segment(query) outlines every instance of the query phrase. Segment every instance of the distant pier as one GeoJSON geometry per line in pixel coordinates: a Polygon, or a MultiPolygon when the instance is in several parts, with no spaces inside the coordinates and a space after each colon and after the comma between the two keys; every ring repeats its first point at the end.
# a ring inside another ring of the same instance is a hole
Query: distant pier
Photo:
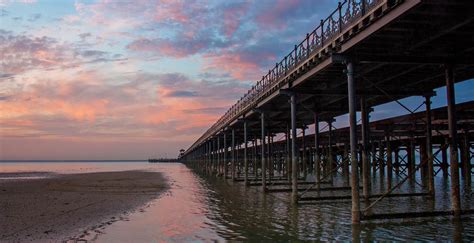
{"type": "Polygon", "coordinates": [[[181,161],[177,158],[149,158],[148,161],[150,163],[172,163],[179,162],[181,161]]]}

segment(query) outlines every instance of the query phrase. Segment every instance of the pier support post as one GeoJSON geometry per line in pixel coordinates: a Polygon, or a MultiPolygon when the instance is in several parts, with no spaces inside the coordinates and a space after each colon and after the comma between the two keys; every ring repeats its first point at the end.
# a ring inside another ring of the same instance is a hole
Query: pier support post
{"type": "Polygon", "coordinates": [[[296,140],[297,136],[296,129],[296,94],[292,93],[290,96],[290,100],[291,120],[291,136],[292,168],[292,202],[293,204],[297,204],[298,200],[297,185],[298,176],[297,159],[297,155],[296,140]]]}
{"type": "Polygon", "coordinates": [[[431,111],[431,103],[430,96],[425,96],[425,100],[426,112],[425,111],[426,119],[426,143],[427,165],[427,170],[428,188],[429,192],[433,197],[435,192],[434,185],[434,177],[433,158],[432,137],[432,132],[431,111]]]}
{"type": "Polygon", "coordinates": [[[306,148],[305,133],[306,127],[303,123],[302,132],[302,162],[303,178],[306,179],[307,175],[307,161],[306,148]]]}
{"type": "Polygon", "coordinates": [[[350,134],[351,166],[351,184],[352,214],[352,223],[356,224],[360,223],[361,212],[360,211],[359,188],[359,176],[358,161],[356,157],[357,145],[357,136],[356,107],[356,100],[354,72],[353,62],[348,62],[346,71],[347,75],[348,87],[348,96],[349,114],[350,134]]]}
{"type": "Polygon", "coordinates": [[[219,136],[217,133],[215,138],[214,145],[214,172],[215,176],[218,176],[219,174],[219,146],[218,148],[219,142],[219,136]]]}
{"type": "Polygon", "coordinates": [[[226,134],[227,133],[223,132],[223,149],[224,149],[223,154],[223,169],[224,177],[223,175],[224,180],[227,179],[227,152],[228,154],[227,139],[226,134]]]}
{"type": "Polygon", "coordinates": [[[456,114],[455,101],[454,78],[454,72],[452,63],[445,65],[446,83],[448,114],[449,137],[450,153],[450,161],[451,183],[451,204],[453,212],[455,217],[459,217],[461,212],[460,193],[459,170],[458,156],[457,145],[457,136],[456,119],[455,112],[456,114]]]}
{"type": "Polygon", "coordinates": [[[449,168],[447,152],[448,146],[447,146],[449,142],[447,140],[443,142],[445,143],[440,146],[442,146],[441,150],[442,160],[442,164],[443,176],[446,177],[448,176],[448,166],[449,168]]]}
{"type": "Polygon", "coordinates": [[[390,189],[391,187],[393,175],[392,152],[392,147],[390,139],[390,132],[387,132],[386,137],[386,158],[387,176],[387,188],[390,189]]]}
{"type": "Polygon", "coordinates": [[[394,158],[395,160],[393,165],[394,165],[395,172],[398,177],[400,173],[400,155],[400,145],[397,143],[394,149],[394,158]]]}
{"type": "Polygon", "coordinates": [[[205,141],[202,146],[202,149],[201,166],[200,166],[203,173],[206,173],[207,166],[206,168],[207,162],[207,141],[205,141]]]}
{"type": "Polygon", "coordinates": [[[213,162],[214,156],[213,158],[214,154],[213,150],[214,148],[214,141],[212,137],[211,137],[209,141],[209,151],[210,155],[209,158],[209,175],[212,175],[213,171],[213,162]]]}
{"type": "Polygon", "coordinates": [[[212,161],[211,173],[213,176],[216,172],[216,154],[217,142],[215,137],[213,137],[211,146],[211,150],[212,156],[211,155],[212,161]]]}
{"type": "Polygon", "coordinates": [[[371,147],[371,155],[370,160],[371,158],[372,173],[372,177],[375,177],[377,168],[377,164],[376,149],[376,143],[373,141],[372,140],[371,147]]]}
{"type": "Polygon", "coordinates": [[[207,144],[207,162],[205,168],[206,166],[206,173],[209,174],[211,173],[212,158],[210,157],[212,157],[211,150],[211,141],[213,140],[209,139],[206,144],[207,144]]]}
{"type": "Polygon", "coordinates": [[[378,143],[378,155],[379,171],[379,175],[381,182],[384,178],[385,170],[385,163],[384,159],[385,155],[383,154],[385,154],[384,150],[385,152],[383,141],[380,140],[378,143]]]}
{"type": "Polygon", "coordinates": [[[420,166],[420,172],[423,185],[424,186],[426,187],[427,179],[427,166],[426,162],[428,159],[428,157],[426,149],[427,148],[426,143],[426,139],[424,140],[420,140],[419,144],[420,164],[424,162],[425,162],[424,165],[420,166]]]}
{"type": "Polygon", "coordinates": [[[241,166],[242,168],[241,151],[241,144],[238,143],[237,145],[236,154],[236,168],[237,166],[236,171],[237,177],[240,177],[241,175],[242,170],[241,166]]]}
{"type": "Polygon", "coordinates": [[[267,163],[268,177],[268,182],[271,182],[273,175],[273,156],[272,139],[272,135],[268,128],[267,131],[267,160],[266,158],[267,163]]]}
{"type": "Polygon", "coordinates": [[[257,137],[258,136],[254,135],[253,146],[253,158],[254,156],[253,162],[253,166],[254,180],[257,180],[258,178],[258,170],[257,163],[258,165],[257,156],[257,137]]]}
{"type": "Polygon", "coordinates": [[[262,177],[262,190],[265,194],[266,188],[266,164],[265,145],[265,114],[263,111],[260,113],[261,117],[261,164],[262,162],[261,167],[262,173],[261,171],[262,177]]]}
{"type": "Polygon", "coordinates": [[[247,134],[247,122],[245,119],[243,123],[244,137],[244,180],[245,186],[248,186],[248,155],[247,151],[248,147],[247,134]]]}
{"type": "Polygon", "coordinates": [[[235,178],[235,145],[235,131],[236,130],[232,129],[231,142],[231,179],[234,180],[235,178]]]}
{"type": "Polygon", "coordinates": [[[291,181],[291,157],[290,152],[291,154],[290,139],[290,129],[288,123],[286,126],[286,136],[285,134],[286,140],[286,165],[285,170],[286,168],[287,177],[289,184],[291,181]]]}
{"type": "Polygon", "coordinates": [[[201,146],[201,154],[199,158],[199,166],[202,172],[205,173],[206,166],[206,162],[207,158],[206,159],[207,147],[206,149],[207,144],[205,141],[201,146]]]}
{"type": "Polygon", "coordinates": [[[343,162],[342,169],[342,176],[344,181],[344,185],[348,185],[350,184],[350,180],[349,175],[350,175],[349,170],[349,159],[350,147],[346,142],[343,146],[343,154],[342,152],[343,159],[342,164],[343,162]]]}
{"type": "MultiPolygon", "coordinates": [[[[327,169],[328,173],[332,173],[334,161],[334,158],[332,148],[332,124],[333,120],[331,117],[331,119],[327,121],[328,127],[329,128],[328,133],[328,165],[327,169]]],[[[332,176],[334,175],[332,175],[329,177],[332,182],[332,176]]]]}
{"type": "Polygon", "coordinates": [[[462,172],[464,183],[467,187],[465,188],[470,188],[471,182],[471,172],[470,151],[470,147],[468,130],[464,130],[464,135],[462,141],[461,152],[461,156],[462,172]]]}
{"type": "Polygon", "coordinates": [[[217,151],[216,149],[217,156],[216,154],[217,159],[216,168],[217,172],[217,176],[219,176],[221,172],[221,152],[220,154],[221,150],[220,143],[220,138],[219,134],[216,135],[217,143],[217,151]]]}
{"type": "Polygon", "coordinates": [[[319,134],[319,118],[317,113],[315,112],[314,111],[313,116],[315,126],[314,143],[315,148],[314,149],[314,158],[315,178],[315,182],[318,183],[318,188],[320,188],[321,171],[320,158],[319,145],[320,147],[319,134]]]}
{"type": "Polygon", "coordinates": [[[369,156],[369,113],[365,96],[362,96],[360,100],[361,102],[361,107],[362,129],[362,173],[363,181],[362,179],[363,187],[363,192],[364,198],[368,200],[370,192],[370,176],[369,159],[368,154],[369,156]]]}
{"type": "Polygon", "coordinates": [[[409,179],[412,180],[416,179],[415,178],[415,164],[416,160],[415,153],[415,140],[413,132],[410,135],[410,139],[409,144],[407,147],[407,154],[408,170],[408,174],[411,175],[409,179]]]}

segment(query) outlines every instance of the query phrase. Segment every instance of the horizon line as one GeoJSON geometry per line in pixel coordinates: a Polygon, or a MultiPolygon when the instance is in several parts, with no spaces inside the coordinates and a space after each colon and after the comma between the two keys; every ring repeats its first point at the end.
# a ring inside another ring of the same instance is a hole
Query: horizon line
{"type": "MultiPolygon", "coordinates": [[[[148,159],[39,159],[37,160],[33,159],[0,159],[0,162],[133,162],[144,161],[148,161],[148,159]]],[[[178,158],[163,158],[166,159],[174,160],[178,158]]]]}

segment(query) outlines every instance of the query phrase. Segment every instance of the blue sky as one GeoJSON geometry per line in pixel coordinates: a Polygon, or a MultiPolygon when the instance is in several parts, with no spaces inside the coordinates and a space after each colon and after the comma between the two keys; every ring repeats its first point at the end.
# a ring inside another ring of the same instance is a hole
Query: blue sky
{"type": "MultiPolygon", "coordinates": [[[[274,0],[252,1],[180,0],[99,0],[95,1],[11,0],[0,0],[0,55],[2,59],[0,66],[0,159],[143,159],[152,156],[174,156],[180,148],[187,148],[270,68],[325,17],[337,7],[337,0],[274,0]]],[[[457,101],[472,100],[473,81],[468,81],[457,85],[457,101]]],[[[377,108],[374,117],[379,118],[400,110],[396,105],[388,104],[377,108]]],[[[444,93],[442,89],[434,100],[434,107],[445,105],[444,93]]],[[[401,101],[414,108],[421,102],[417,97],[401,101]]],[[[337,120],[342,126],[346,119],[342,117],[337,120]]]]}

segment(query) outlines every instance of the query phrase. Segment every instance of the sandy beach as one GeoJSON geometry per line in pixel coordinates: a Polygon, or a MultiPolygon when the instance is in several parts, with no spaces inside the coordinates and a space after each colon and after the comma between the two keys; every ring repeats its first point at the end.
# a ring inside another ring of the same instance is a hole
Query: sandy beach
{"type": "MultiPolygon", "coordinates": [[[[123,171],[119,172],[105,172],[78,174],[68,174],[54,175],[49,178],[26,180],[0,180],[0,241],[17,242],[45,242],[90,239],[108,225],[118,220],[125,220],[128,213],[144,208],[149,201],[157,197],[167,189],[167,183],[164,177],[158,172],[135,171],[123,171]]],[[[22,177],[19,173],[12,173],[8,175],[3,173],[2,177],[22,177]]]]}

